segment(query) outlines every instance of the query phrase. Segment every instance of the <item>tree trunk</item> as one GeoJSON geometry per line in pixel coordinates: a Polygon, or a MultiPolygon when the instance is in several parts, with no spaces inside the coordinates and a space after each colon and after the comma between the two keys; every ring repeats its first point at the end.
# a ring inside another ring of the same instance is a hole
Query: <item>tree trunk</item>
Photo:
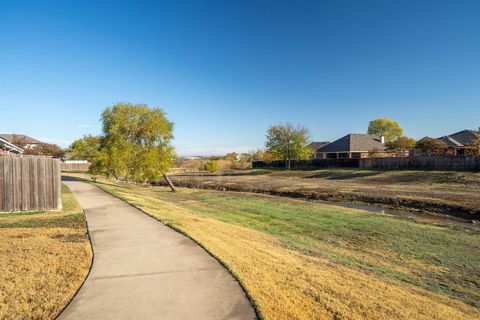
{"type": "Polygon", "coordinates": [[[172,192],[176,192],[177,191],[175,187],[171,181],[166,174],[167,173],[162,172],[162,174],[170,188],[171,188],[172,192]]]}

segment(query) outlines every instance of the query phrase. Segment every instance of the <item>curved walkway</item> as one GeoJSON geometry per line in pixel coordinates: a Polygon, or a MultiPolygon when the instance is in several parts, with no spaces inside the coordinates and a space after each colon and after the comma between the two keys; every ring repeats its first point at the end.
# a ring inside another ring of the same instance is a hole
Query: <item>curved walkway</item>
{"type": "Polygon", "coordinates": [[[90,184],[66,178],[64,182],[72,191],[85,211],[94,252],[94,261],[91,272],[83,286],[75,297],[58,319],[233,319],[255,319],[255,314],[244,292],[232,276],[213,258],[204,250],[188,238],[176,232],[131,206],[90,184]]]}

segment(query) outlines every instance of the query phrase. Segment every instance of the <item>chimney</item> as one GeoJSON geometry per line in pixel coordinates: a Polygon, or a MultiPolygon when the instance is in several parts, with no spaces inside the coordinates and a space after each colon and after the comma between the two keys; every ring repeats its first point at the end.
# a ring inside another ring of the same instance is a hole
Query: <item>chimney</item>
{"type": "Polygon", "coordinates": [[[380,141],[383,145],[385,142],[385,137],[383,136],[380,137],[380,141]]]}

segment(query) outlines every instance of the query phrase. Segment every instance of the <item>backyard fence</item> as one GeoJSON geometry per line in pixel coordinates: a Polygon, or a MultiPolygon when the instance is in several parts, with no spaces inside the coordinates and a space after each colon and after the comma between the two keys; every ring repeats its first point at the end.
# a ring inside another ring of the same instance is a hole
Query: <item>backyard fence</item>
{"type": "MultiPolygon", "coordinates": [[[[306,168],[329,168],[333,167],[354,168],[359,168],[359,159],[339,158],[341,159],[323,159],[301,160],[292,160],[290,164],[291,168],[303,169],[306,168]]],[[[276,160],[268,163],[261,161],[252,161],[252,168],[285,168],[286,166],[285,161],[281,160],[276,160]]]]}
{"type": "Polygon", "coordinates": [[[402,157],[380,158],[364,158],[360,159],[360,168],[386,169],[429,169],[452,170],[480,170],[480,157],[470,156],[417,156],[415,157],[402,157]]]}
{"type": "Polygon", "coordinates": [[[60,160],[46,157],[0,157],[0,212],[53,210],[62,208],[61,191],[60,160]]]}
{"type": "Polygon", "coordinates": [[[89,169],[91,165],[91,163],[87,162],[77,162],[79,163],[71,162],[73,163],[66,162],[62,162],[61,165],[61,171],[64,172],[88,172],[89,169]]]}
{"type": "MultiPolygon", "coordinates": [[[[291,168],[300,169],[331,168],[354,168],[377,169],[427,169],[450,170],[480,170],[480,156],[416,156],[414,157],[395,157],[373,158],[347,159],[316,159],[301,161],[295,160],[291,162],[291,168]]],[[[285,168],[285,161],[275,161],[268,163],[261,161],[253,161],[251,167],[255,169],[264,168],[285,168]]]]}

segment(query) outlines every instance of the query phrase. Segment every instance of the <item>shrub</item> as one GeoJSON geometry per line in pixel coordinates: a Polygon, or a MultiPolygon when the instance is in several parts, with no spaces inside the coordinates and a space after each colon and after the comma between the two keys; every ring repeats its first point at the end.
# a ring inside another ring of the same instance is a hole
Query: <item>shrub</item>
{"type": "Polygon", "coordinates": [[[425,138],[421,140],[419,140],[416,144],[416,149],[420,150],[421,153],[428,156],[435,156],[444,155],[447,153],[448,149],[448,145],[443,141],[435,139],[429,138],[425,138]]]}
{"type": "Polygon", "coordinates": [[[219,165],[217,161],[212,161],[214,160],[206,162],[204,166],[204,170],[211,172],[215,172],[219,170],[219,165]]]}

